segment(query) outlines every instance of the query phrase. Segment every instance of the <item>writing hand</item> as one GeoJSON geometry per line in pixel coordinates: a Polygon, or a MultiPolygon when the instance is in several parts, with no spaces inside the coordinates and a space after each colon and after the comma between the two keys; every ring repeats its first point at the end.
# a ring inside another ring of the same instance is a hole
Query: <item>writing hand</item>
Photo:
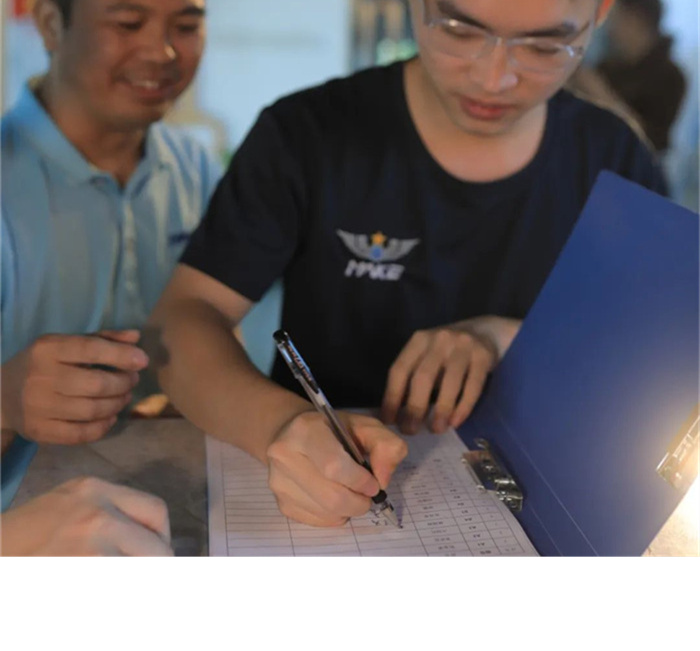
{"type": "Polygon", "coordinates": [[[361,447],[367,454],[375,476],[354,461],[333,435],[321,413],[308,411],[296,416],[282,428],[268,449],[269,484],[284,515],[301,522],[317,526],[341,526],[351,517],[360,516],[369,510],[372,496],[387,486],[394,471],[407,452],[405,443],[376,419],[361,415],[339,413],[356,437],[361,447]]]}

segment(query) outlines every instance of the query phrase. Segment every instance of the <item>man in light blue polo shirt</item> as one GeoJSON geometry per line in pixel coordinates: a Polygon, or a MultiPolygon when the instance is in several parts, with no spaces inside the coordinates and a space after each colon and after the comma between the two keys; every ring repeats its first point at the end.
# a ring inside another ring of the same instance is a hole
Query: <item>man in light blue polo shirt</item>
{"type": "Polygon", "coordinates": [[[204,44],[204,0],[140,0],[128,4],[105,0],[37,0],[33,15],[51,59],[47,75],[27,84],[16,106],[2,119],[2,505],[8,507],[38,443],[79,443],[98,439],[112,427],[118,414],[131,400],[148,358],[138,345],[141,327],[161,293],[188,238],[199,221],[220,174],[219,165],[193,140],[158,122],[191,82],[200,60],[204,44]]]}

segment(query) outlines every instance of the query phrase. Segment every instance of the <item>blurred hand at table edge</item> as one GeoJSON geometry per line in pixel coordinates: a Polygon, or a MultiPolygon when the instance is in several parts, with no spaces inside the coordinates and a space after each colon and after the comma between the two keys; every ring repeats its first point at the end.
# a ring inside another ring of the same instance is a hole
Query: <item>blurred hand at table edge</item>
{"type": "Polygon", "coordinates": [[[129,487],[117,485],[94,477],[81,477],[69,481],[17,507],[7,510],[1,517],[1,540],[0,553],[5,556],[173,556],[168,510],[164,501],[156,496],[129,487]]]}

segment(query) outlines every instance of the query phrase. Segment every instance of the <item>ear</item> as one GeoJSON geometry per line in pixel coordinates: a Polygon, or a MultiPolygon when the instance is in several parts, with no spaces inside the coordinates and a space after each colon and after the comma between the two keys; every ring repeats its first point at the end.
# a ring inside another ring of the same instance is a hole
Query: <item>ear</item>
{"type": "Polygon", "coordinates": [[[615,0],[602,0],[598,8],[596,16],[596,26],[599,26],[604,23],[608,16],[615,3],[615,0]]]}
{"type": "Polygon", "coordinates": [[[54,53],[59,47],[63,39],[64,27],[61,13],[57,5],[51,0],[35,0],[33,8],[33,16],[36,27],[41,36],[48,54],[54,53]]]}

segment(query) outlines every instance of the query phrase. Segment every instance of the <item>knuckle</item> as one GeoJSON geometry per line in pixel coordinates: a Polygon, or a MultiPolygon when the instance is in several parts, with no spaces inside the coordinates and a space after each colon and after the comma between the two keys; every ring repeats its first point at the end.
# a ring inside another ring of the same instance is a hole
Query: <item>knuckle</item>
{"type": "Polygon", "coordinates": [[[165,500],[158,496],[150,495],[151,501],[151,508],[155,516],[160,522],[164,524],[169,521],[169,512],[167,504],[165,500]]]}
{"type": "Polygon", "coordinates": [[[46,334],[37,338],[32,348],[33,352],[40,353],[44,352],[47,350],[59,344],[60,338],[58,335],[52,334],[46,334]]]}
{"type": "Polygon", "coordinates": [[[288,457],[290,453],[290,447],[284,439],[278,439],[269,445],[266,452],[268,460],[273,463],[282,464],[288,457]]]}
{"type": "Polygon", "coordinates": [[[474,362],[482,366],[490,367],[494,360],[494,355],[492,351],[484,346],[479,346],[474,349],[473,358],[474,362]]]}
{"type": "Polygon", "coordinates": [[[99,422],[101,423],[92,424],[82,427],[78,438],[80,443],[89,443],[98,440],[108,431],[110,426],[108,422],[99,422]]]}
{"type": "Polygon", "coordinates": [[[333,457],[328,459],[323,463],[321,468],[320,468],[322,475],[328,479],[335,480],[341,475],[343,466],[342,462],[338,456],[333,457]]]}
{"type": "Polygon", "coordinates": [[[454,344],[455,340],[455,332],[445,329],[439,329],[434,334],[434,341],[437,346],[441,348],[445,348],[450,347],[454,344]]]}
{"type": "Polygon", "coordinates": [[[458,332],[454,334],[455,340],[455,344],[458,348],[463,350],[472,347],[474,342],[474,338],[472,334],[467,332],[458,332]]]}
{"type": "Polygon", "coordinates": [[[431,334],[426,330],[416,330],[410,338],[410,342],[414,342],[419,344],[423,344],[429,341],[431,334]]]}
{"type": "Polygon", "coordinates": [[[408,446],[404,440],[396,437],[392,444],[392,449],[393,457],[400,460],[406,457],[408,453],[408,446]]]}
{"type": "Polygon", "coordinates": [[[86,519],[85,526],[86,531],[93,535],[100,535],[111,536],[111,532],[115,526],[116,522],[113,516],[109,512],[102,508],[96,506],[89,514],[86,519]]]}
{"type": "Polygon", "coordinates": [[[101,490],[103,483],[102,481],[95,477],[89,476],[82,476],[71,480],[70,484],[72,484],[71,488],[78,494],[85,497],[93,495],[101,490]]]}

